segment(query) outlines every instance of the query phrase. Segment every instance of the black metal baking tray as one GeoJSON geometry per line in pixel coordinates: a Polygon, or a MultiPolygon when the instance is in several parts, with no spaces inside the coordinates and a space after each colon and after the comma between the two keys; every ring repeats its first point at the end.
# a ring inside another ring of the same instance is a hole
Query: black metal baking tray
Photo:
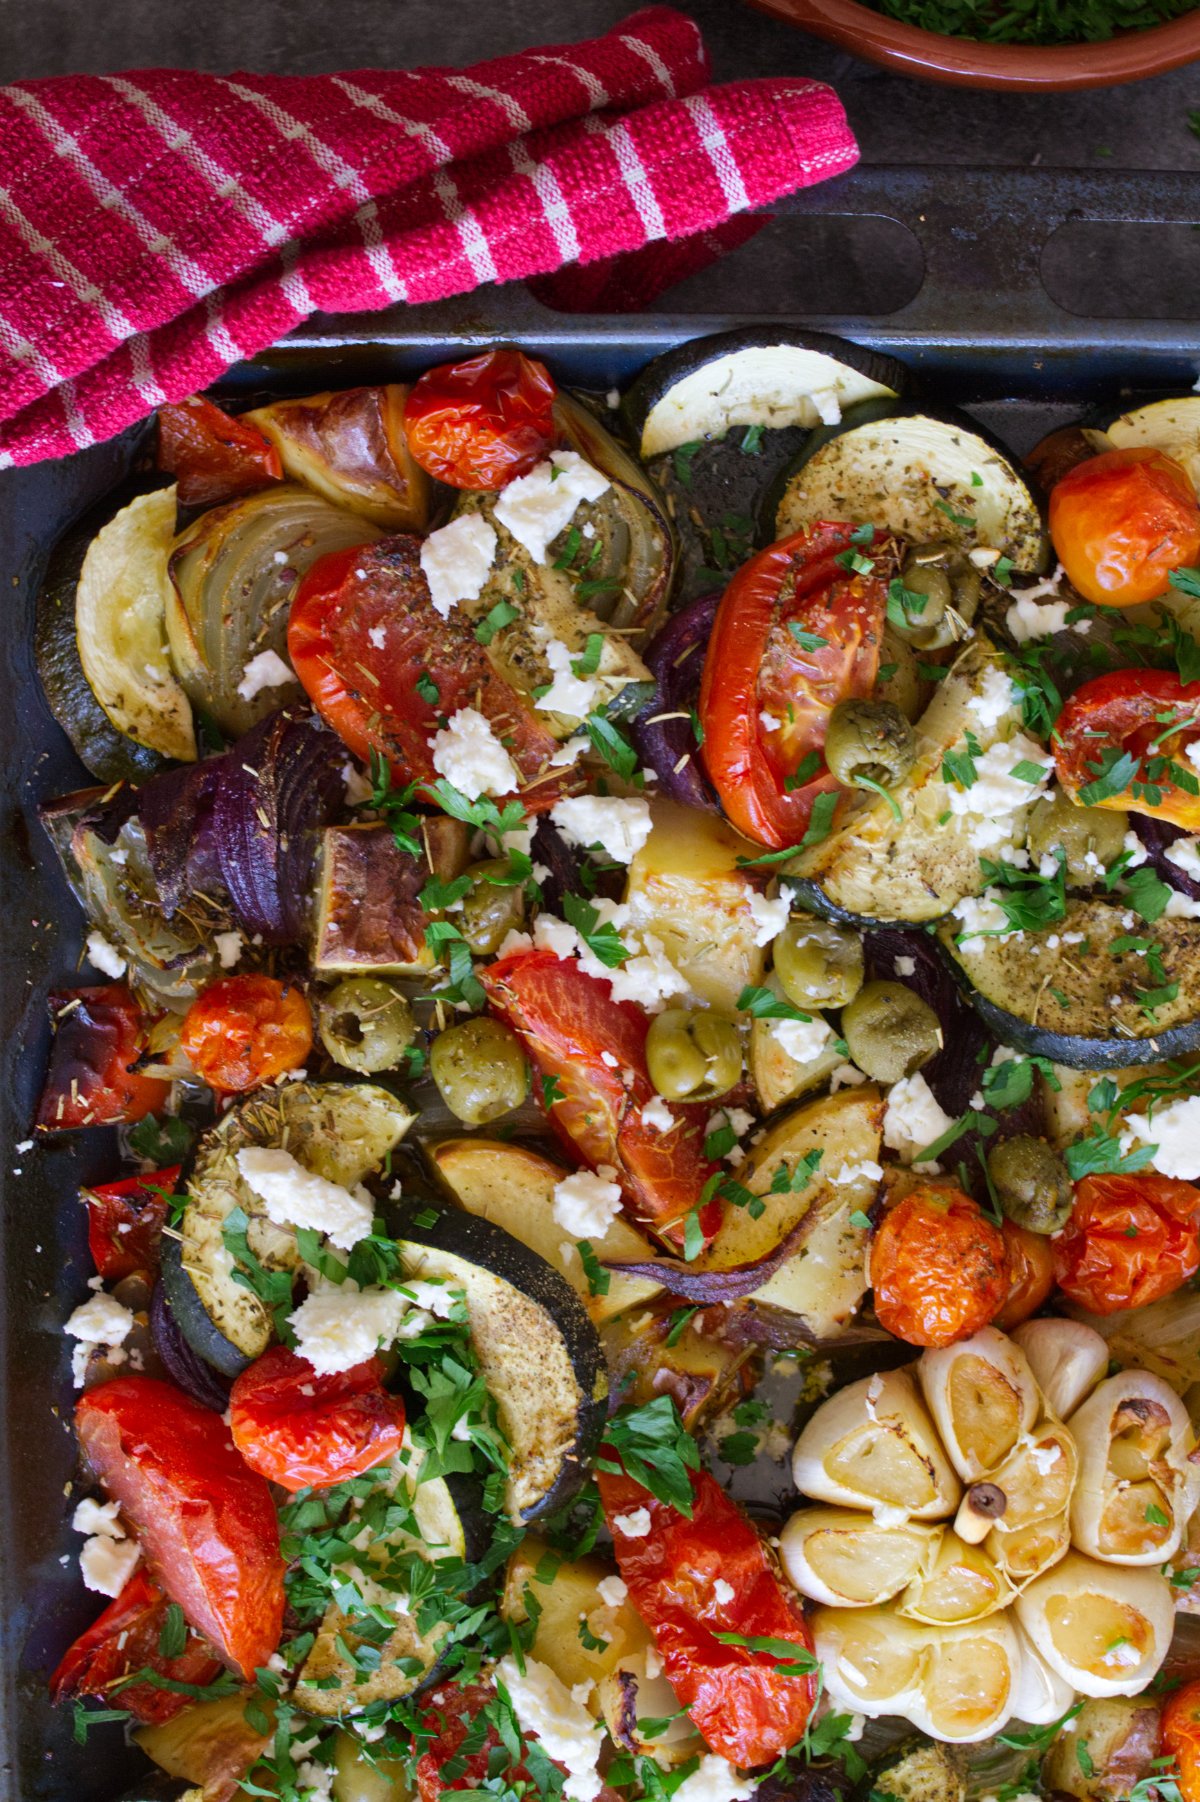
{"type": "MultiPolygon", "coordinates": [[[[33,663],[33,599],[48,550],[64,528],[125,476],[142,433],[136,432],[62,461],[0,474],[0,587],[6,627],[0,638],[0,918],[0,1169],[3,1288],[0,1292],[0,1388],[5,1418],[0,1474],[0,1802],[110,1802],[145,1764],[112,1727],[94,1731],[86,1746],[73,1744],[69,1712],[49,1708],[44,1681],[68,1642],[98,1610],[79,1582],[65,1505],[75,1464],[69,1351],[61,1323],[84,1294],[89,1268],[77,1186],[111,1174],[113,1135],[92,1130],[25,1153],[13,1149],[28,1138],[48,1043],[44,996],[52,981],[70,981],[81,944],[80,919],[37,822],[37,801],[81,784],[86,776],[45,706],[33,663]]],[[[758,321],[810,325],[896,355],[915,367],[928,397],[965,405],[1020,452],[1088,403],[1132,390],[1190,390],[1200,372],[1200,321],[1078,318],[1054,304],[1040,278],[1046,246],[1072,220],[1123,221],[1130,226],[1188,224],[1200,218],[1200,176],[868,167],[774,209],[785,218],[894,219],[913,234],[925,265],[916,298],[893,314],[799,315],[760,266],[749,289],[758,304],[699,314],[671,311],[599,317],[551,313],[518,287],[482,291],[457,301],[345,319],[317,318],[263,356],[230,372],[225,390],[284,393],[404,375],[491,341],[516,342],[547,359],[562,382],[600,390],[623,383],[652,356],[685,339],[758,321]]],[[[712,275],[727,297],[737,264],[712,275]]]]}

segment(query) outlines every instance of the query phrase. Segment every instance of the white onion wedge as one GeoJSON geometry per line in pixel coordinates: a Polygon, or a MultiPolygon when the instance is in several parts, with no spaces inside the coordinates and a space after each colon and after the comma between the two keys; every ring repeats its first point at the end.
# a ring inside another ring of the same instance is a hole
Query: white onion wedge
{"type": "Polygon", "coordinates": [[[1174,1601],[1169,1583],[1155,1570],[1100,1563],[1074,1550],[1020,1594],[1015,1604],[1017,1618],[1042,1659],[1078,1692],[1091,1697],[1138,1694],[1148,1685],[1166,1658],[1174,1623],[1174,1601]]]}
{"type": "Polygon", "coordinates": [[[916,1367],[925,1401],[941,1436],[943,1446],[960,1479],[974,1481],[1000,1464],[1023,1434],[1030,1430],[1041,1413],[1041,1401],[1034,1375],[1021,1349],[1004,1334],[991,1327],[947,1348],[924,1351],[916,1367]]]}
{"type": "Polygon", "coordinates": [[[1023,1351],[1044,1398],[1048,1412],[1060,1420],[1067,1420],[1108,1369],[1109,1349],[1099,1333],[1082,1323],[1060,1318],[1042,1318],[1026,1322],[1015,1330],[1013,1338],[1023,1351]]]}
{"type": "Polygon", "coordinates": [[[840,1608],[876,1606],[893,1598],[911,1583],[936,1545],[944,1529],[911,1522],[899,1527],[881,1527],[862,1511],[816,1506],[793,1513],[780,1535],[779,1550],[782,1563],[791,1583],[807,1598],[840,1608]]]}
{"type": "Polygon", "coordinates": [[[900,1524],[909,1518],[923,1521],[943,1519],[955,1512],[962,1486],[947,1459],[910,1368],[879,1374],[850,1384],[822,1405],[803,1429],[793,1455],[793,1479],[802,1494],[827,1503],[874,1511],[880,1524],[900,1524]]]}
{"type": "Polygon", "coordinates": [[[1200,1497],[1200,1470],[1190,1459],[1197,1446],[1188,1412],[1165,1379],[1144,1371],[1126,1370],[1100,1384],[1073,1417],[1072,1426],[1079,1448],[1079,1476],[1071,1506],[1072,1538],[1077,1548],[1098,1559],[1136,1566],[1161,1564],[1178,1550],[1188,1518],[1200,1497]]]}

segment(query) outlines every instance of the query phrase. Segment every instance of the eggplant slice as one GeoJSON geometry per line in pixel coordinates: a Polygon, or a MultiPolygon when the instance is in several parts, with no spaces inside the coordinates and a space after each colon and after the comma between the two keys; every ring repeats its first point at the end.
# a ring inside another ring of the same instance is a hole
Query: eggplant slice
{"type": "Polygon", "coordinates": [[[784,479],[775,510],[775,536],[782,538],[823,519],[868,523],[918,544],[946,540],[965,550],[989,548],[1006,555],[1019,573],[1039,573],[1047,562],[1047,542],[1039,507],[1031,488],[1007,453],[964,416],[936,415],[919,408],[871,401],[836,424],[814,432],[784,479]]]}
{"type": "Polygon", "coordinates": [[[687,444],[720,437],[733,428],[757,425],[774,428],[798,425],[810,428],[841,417],[846,410],[864,400],[897,398],[908,386],[908,370],[893,360],[831,335],[767,327],[723,333],[689,341],[653,361],[639,376],[624,399],[624,410],[643,460],[687,444]]]}

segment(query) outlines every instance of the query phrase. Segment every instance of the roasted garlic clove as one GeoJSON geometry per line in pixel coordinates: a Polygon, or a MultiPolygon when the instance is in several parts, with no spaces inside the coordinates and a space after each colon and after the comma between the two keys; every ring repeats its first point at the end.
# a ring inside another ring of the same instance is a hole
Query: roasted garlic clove
{"type": "Polygon", "coordinates": [[[923,1569],[916,1575],[897,1604],[897,1613],[903,1618],[938,1626],[957,1626],[982,1619],[1007,1605],[1014,1593],[1010,1584],[983,1547],[964,1542],[952,1529],[944,1529],[938,1543],[929,1547],[923,1569]]]}
{"type": "Polygon", "coordinates": [[[954,1513],[962,1488],[944,1453],[910,1368],[874,1375],[845,1387],[821,1406],[803,1429],[793,1453],[793,1475],[798,1490],[819,1501],[874,1511],[878,1524],[897,1525],[911,1518],[922,1521],[943,1519],[954,1513]]]}
{"type": "Polygon", "coordinates": [[[1028,1433],[1043,1410],[1037,1384],[1023,1352],[1004,1334],[991,1327],[947,1348],[925,1351],[918,1362],[917,1371],[925,1401],[941,1436],[944,1448],[959,1477],[968,1483],[985,1475],[1006,1458],[1023,1433],[1028,1433]]]}
{"type": "Polygon", "coordinates": [[[1070,1522],[1066,1510],[1047,1519],[1033,1522],[1013,1532],[993,1531],[985,1542],[985,1548],[998,1567],[1016,1588],[1021,1588],[1048,1570],[1064,1557],[1070,1548],[1070,1522]]]}
{"type": "Polygon", "coordinates": [[[1017,1719],[1035,1725],[1057,1722],[1071,1707],[1075,1697],[1073,1686],[1046,1662],[1018,1624],[1017,1635],[1020,1652],[1018,1681],[1012,1699],[1013,1714],[1017,1719]]]}
{"type": "Polygon", "coordinates": [[[919,1691],[907,1710],[907,1719],[932,1737],[953,1743],[968,1743],[984,1739],[999,1731],[1015,1711],[1014,1700],[1020,1677],[1020,1652],[1015,1628],[1008,1615],[1003,1612],[973,1626],[929,1630],[919,1691]]]}
{"type": "Polygon", "coordinates": [[[820,1608],[811,1617],[815,1656],[821,1664],[826,1690],[835,1705],[872,1717],[889,1714],[906,1715],[922,1679],[928,1630],[899,1619],[890,1608],[853,1609],[820,1608]]]}
{"type": "Polygon", "coordinates": [[[878,1526],[870,1516],[856,1510],[814,1506],[794,1513],[780,1535],[779,1549],[783,1566],[791,1582],[805,1597],[832,1606],[857,1608],[877,1605],[892,1599],[915,1578],[944,1529],[912,1522],[896,1527],[878,1526]]]}
{"type": "Polygon", "coordinates": [[[1073,1550],[1050,1571],[1033,1582],[1016,1600],[1015,1611],[1022,1627],[1045,1662],[1078,1692],[1095,1697],[1137,1694],[1151,1681],[1167,1654],[1174,1623],[1174,1605],[1170,1585],[1157,1571],[1097,1562],[1073,1550]]]}
{"type": "Polygon", "coordinates": [[[1069,1507],[1077,1478],[1078,1456],[1073,1435],[1058,1421],[1044,1420],[1032,1433],[1025,1435],[1002,1465],[987,1479],[1004,1495],[1004,1508],[997,1513],[995,1529],[999,1534],[1016,1533],[1040,1521],[1062,1513],[1069,1507]]]}
{"type": "Polygon", "coordinates": [[[1044,1398],[1047,1411],[1058,1419],[1067,1420],[1107,1371],[1109,1357],[1108,1347],[1099,1333],[1082,1323],[1060,1318],[1041,1318],[1026,1322],[1014,1331],[1013,1338],[1023,1351],[1044,1398]]]}
{"type": "Polygon", "coordinates": [[[1188,1518],[1200,1496],[1200,1468],[1191,1460],[1196,1448],[1195,1434],[1182,1401],[1162,1378],[1144,1371],[1128,1370],[1104,1381],[1075,1413],[1071,1428],[1079,1447],[1079,1475],[1071,1505],[1072,1538],[1077,1547],[1095,1558],[1135,1565],[1161,1564],[1178,1549],[1188,1518]]]}

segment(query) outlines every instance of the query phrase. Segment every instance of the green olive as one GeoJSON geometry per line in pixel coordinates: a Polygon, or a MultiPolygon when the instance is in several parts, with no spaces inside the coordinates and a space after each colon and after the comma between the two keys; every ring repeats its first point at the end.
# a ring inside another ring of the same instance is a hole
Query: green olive
{"type": "Polygon", "coordinates": [[[883,633],[880,655],[880,676],[876,685],[874,698],[895,704],[910,722],[915,722],[924,710],[928,685],[920,673],[918,653],[889,625],[883,633]]]}
{"type": "Polygon", "coordinates": [[[899,708],[890,702],[850,699],[839,702],[833,709],[828,722],[824,751],[827,766],[838,781],[848,786],[891,787],[903,779],[911,769],[916,757],[915,732],[899,708]]]}
{"type": "Polygon", "coordinates": [[[510,930],[519,930],[524,918],[524,896],[521,884],[498,881],[510,872],[509,860],[502,858],[485,861],[472,866],[466,873],[472,880],[472,886],[463,898],[461,914],[452,915],[472,953],[478,956],[493,956],[510,930]]]}
{"type": "Polygon", "coordinates": [[[787,999],[800,1008],[845,1006],[861,988],[863,980],[863,947],[858,933],[806,915],[795,915],[773,943],[774,968],[787,999]]]}
{"type": "Polygon", "coordinates": [[[1042,1235],[1054,1234],[1063,1226],[1072,1209],[1072,1184],[1067,1168],[1058,1153],[1045,1141],[1028,1135],[1018,1135],[999,1142],[987,1157],[987,1169],[1002,1212],[1017,1225],[1042,1235]]]}
{"type": "Polygon", "coordinates": [[[742,1070],[742,1041],[736,1023],[722,1015],[706,1010],[667,1009],[652,1020],[646,1043],[646,1059],[651,1080],[659,1094],[674,1101],[708,1101],[726,1093],[739,1081],[742,1070]]]}
{"type": "Polygon", "coordinates": [[[891,620],[895,629],[921,650],[930,651],[946,648],[963,636],[963,627],[975,616],[982,590],[982,575],[960,547],[942,540],[911,548],[900,577],[907,593],[926,597],[924,606],[901,603],[902,621],[891,620]]]}
{"type": "Polygon", "coordinates": [[[417,1029],[409,1002],[388,984],[374,977],[357,976],[343,980],[321,997],[318,1012],[318,1032],[326,1051],[338,1064],[362,1074],[373,1074],[398,1067],[405,1050],[413,1043],[417,1029]]]}
{"type": "Polygon", "coordinates": [[[1124,811],[1077,806],[1061,793],[1039,799],[1031,812],[1027,837],[1028,848],[1035,866],[1046,853],[1053,854],[1059,847],[1065,852],[1067,877],[1076,886],[1094,886],[1123,851],[1129,816],[1124,811]]]}
{"type": "Polygon", "coordinates": [[[515,1035],[499,1022],[482,1015],[454,1025],[437,1035],[430,1052],[430,1071],[446,1106],[467,1126],[486,1125],[521,1105],[528,1093],[529,1073],[524,1053],[515,1035]]]}
{"type": "Polygon", "coordinates": [[[901,983],[874,980],[863,987],[842,1013],[841,1030],[853,1062],[871,1079],[890,1084],[912,1075],[942,1048],[943,1038],[936,1013],[921,997],[901,983]]]}

